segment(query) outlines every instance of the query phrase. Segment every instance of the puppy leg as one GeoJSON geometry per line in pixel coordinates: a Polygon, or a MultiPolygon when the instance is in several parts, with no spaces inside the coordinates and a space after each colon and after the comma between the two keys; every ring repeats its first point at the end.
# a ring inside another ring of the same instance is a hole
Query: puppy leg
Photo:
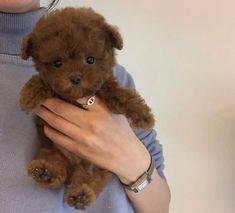
{"type": "Polygon", "coordinates": [[[68,186],[66,194],[66,198],[68,205],[75,208],[76,209],[85,209],[91,205],[97,198],[99,194],[111,178],[112,174],[106,170],[101,169],[90,163],[85,161],[82,161],[75,169],[72,175],[70,180],[70,184],[68,186]]]}
{"type": "Polygon", "coordinates": [[[59,151],[55,149],[51,149],[41,148],[38,153],[37,158],[32,161],[28,164],[28,174],[39,184],[48,188],[57,188],[61,186],[66,180],[67,176],[67,171],[66,169],[67,165],[65,160],[63,156],[59,151]]]}
{"type": "Polygon", "coordinates": [[[40,77],[38,75],[34,75],[24,86],[21,91],[20,96],[20,105],[22,110],[26,112],[31,112],[35,109],[44,101],[48,98],[53,96],[54,93],[53,92],[51,89],[51,88],[44,84],[40,77]]]}
{"type": "Polygon", "coordinates": [[[66,180],[68,175],[69,161],[54,145],[45,135],[43,131],[43,122],[39,117],[35,117],[37,118],[37,127],[40,143],[40,147],[35,159],[31,161],[28,165],[28,173],[37,183],[48,188],[57,188],[61,186],[66,180]]]}
{"type": "Polygon", "coordinates": [[[113,113],[122,114],[123,114],[130,120],[131,124],[131,126],[138,128],[140,128],[146,130],[152,128],[154,125],[154,117],[152,113],[151,114],[151,110],[145,102],[143,98],[134,90],[132,90],[128,88],[121,88],[115,80],[110,80],[105,83],[101,89],[97,94],[97,95],[113,113]]]}

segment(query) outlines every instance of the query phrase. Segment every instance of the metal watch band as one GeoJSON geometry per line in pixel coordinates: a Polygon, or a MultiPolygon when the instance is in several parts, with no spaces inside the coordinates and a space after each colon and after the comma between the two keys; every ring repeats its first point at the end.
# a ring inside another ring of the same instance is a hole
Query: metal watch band
{"type": "Polygon", "coordinates": [[[146,187],[148,185],[149,185],[152,180],[151,177],[153,173],[154,169],[154,162],[151,155],[149,156],[151,156],[151,160],[148,170],[145,172],[140,176],[139,177],[135,182],[129,185],[125,184],[120,181],[123,186],[127,189],[135,192],[136,193],[140,191],[146,187]]]}

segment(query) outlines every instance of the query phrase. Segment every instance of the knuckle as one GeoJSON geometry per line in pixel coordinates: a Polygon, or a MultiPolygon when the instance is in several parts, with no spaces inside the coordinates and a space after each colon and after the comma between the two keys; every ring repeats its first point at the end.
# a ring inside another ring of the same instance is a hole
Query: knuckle
{"type": "Polygon", "coordinates": [[[99,150],[103,149],[102,143],[100,143],[96,140],[92,142],[91,145],[92,146],[94,150],[99,150]]]}
{"type": "Polygon", "coordinates": [[[87,147],[91,150],[97,151],[98,150],[103,150],[103,145],[102,141],[101,141],[97,139],[94,138],[87,143],[87,147]]]}
{"type": "Polygon", "coordinates": [[[92,151],[90,150],[95,150],[100,149],[101,143],[98,143],[98,140],[95,135],[91,134],[86,134],[84,137],[84,142],[83,151],[85,152],[89,150],[92,151]]]}
{"type": "Polygon", "coordinates": [[[92,129],[95,128],[97,124],[95,120],[90,120],[89,123],[89,125],[92,129]]]}
{"type": "Polygon", "coordinates": [[[98,122],[94,120],[93,120],[89,122],[89,126],[90,126],[92,132],[97,133],[101,132],[102,128],[101,124],[98,122]]]}
{"type": "Polygon", "coordinates": [[[88,146],[89,146],[92,141],[94,141],[94,136],[91,134],[87,134],[83,136],[83,140],[87,147],[88,146]]]}

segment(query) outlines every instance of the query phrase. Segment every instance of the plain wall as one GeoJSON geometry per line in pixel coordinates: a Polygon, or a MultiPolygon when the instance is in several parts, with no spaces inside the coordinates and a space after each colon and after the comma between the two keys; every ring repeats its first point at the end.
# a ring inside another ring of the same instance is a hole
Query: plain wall
{"type": "Polygon", "coordinates": [[[58,7],[71,6],[90,6],[105,16],[109,22],[119,27],[124,39],[124,49],[118,52],[118,62],[124,66],[132,75],[135,80],[138,90],[152,108],[157,119],[156,128],[158,132],[158,138],[163,145],[166,165],[165,173],[171,189],[172,197],[170,213],[235,213],[235,207],[235,85],[235,2],[227,0],[220,1],[214,0],[124,0],[62,0],[58,7]]]}

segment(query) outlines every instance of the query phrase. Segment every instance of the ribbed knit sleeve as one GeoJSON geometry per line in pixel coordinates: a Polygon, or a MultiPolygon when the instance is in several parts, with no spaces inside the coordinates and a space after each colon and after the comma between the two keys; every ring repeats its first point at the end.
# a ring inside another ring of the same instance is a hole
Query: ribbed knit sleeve
{"type": "MultiPolygon", "coordinates": [[[[164,169],[164,163],[163,148],[162,146],[157,139],[157,133],[155,129],[152,129],[148,131],[144,131],[140,129],[133,129],[134,132],[139,139],[145,146],[153,158],[154,162],[155,162],[155,166],[157,170],[159,175],[165,179],[165,176],[163,171],[164,169]]],[[[133,79],[131,75],[126,71],[124,67],[120,65],[116,65],[114,69],[114,74],[119,82],[120,86],[127,87],[132,88],[130,89],[135,89],[135,84],[133,79]]]]}
{"type": "Polygon", "coordinates": [[[162,146],[156,138],[157,137],[157,133],[156,130],[152,129],[153,130],[145,131],[137,130],[135,129],[134,131],[136,135],[139,139],[146,147],[153,158],[154,162],[155,162],[155,166],[157,170],[159,175],[165,179],[164,172],[163,174],[164,166],[164,161],[163,150],[162,146]]]}

